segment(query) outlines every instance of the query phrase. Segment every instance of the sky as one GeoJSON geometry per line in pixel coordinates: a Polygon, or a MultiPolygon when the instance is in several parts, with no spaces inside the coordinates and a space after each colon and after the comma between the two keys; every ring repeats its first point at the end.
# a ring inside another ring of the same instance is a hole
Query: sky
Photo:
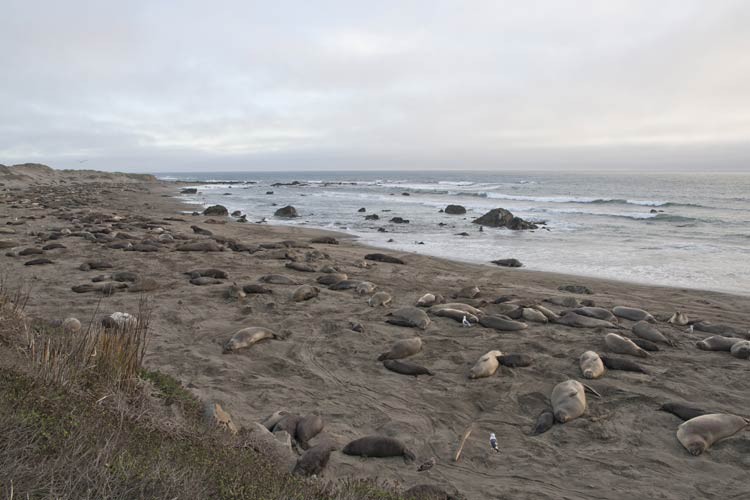
{"type": "Polygon", "coordinates": [[[216,1],[0,0],[0,165],[35,161],[57,167],[149,172],[227,170],[394,170],[421,169],[750,171],[750,2],[743,0],[469,1],[216,1]]]}

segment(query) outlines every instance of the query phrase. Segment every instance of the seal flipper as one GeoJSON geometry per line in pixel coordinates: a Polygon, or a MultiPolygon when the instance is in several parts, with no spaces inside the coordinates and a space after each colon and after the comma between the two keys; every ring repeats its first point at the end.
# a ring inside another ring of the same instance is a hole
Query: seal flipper
{"type": "Polygon", "coordinates": [[[602,399],[602,396],[594,389],[590,386],[586,384],[580,384],[585,388],[583,389],[587,390],[597,397],[597,398],[602,399]]]}

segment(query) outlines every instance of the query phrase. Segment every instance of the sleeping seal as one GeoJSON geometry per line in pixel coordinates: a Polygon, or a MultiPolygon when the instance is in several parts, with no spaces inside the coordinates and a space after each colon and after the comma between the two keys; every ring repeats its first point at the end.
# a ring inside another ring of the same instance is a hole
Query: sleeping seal
{"type": "Polygon", "coordinates": [[[746,359],[750,358],[750,341],[744,340],[736,343],[731,347],[730,352],[734,357],[741,359],[746,359]]]}
{"type": "Polygon", "coordinates": [[[621,354],[626,354],[641,357],[648,357],[649,355],[646,351],[636,345],[629,339],[613,333],[607,333],[604,338],[604,342],[610,351],[621,354]]]}
{"type": "Polygon", "coordinates": [[[355,292],[359,295],[372,295],[375,291],[377,287],[375,284],[367,281],[364,281],[359,283],[356,287],[355,292]]]}
{"type": "Polygon", "coordinates": [[[416,455],[410,450],[400,441],[393,438],[381,436],[367,436],[352,441],[345,446],[342,452],[347,455],[367,457],[388,457],[403,456],[406,462],[410,462],[416,459],[416,455]]]}
{"type": "Polygon", "coordinates": [[[392,345],[389,351],[383,353],[378,357],[378,361],[382,361],[390,359],[400,359],[411,356],[421,351],[423,344],[421,338],[416,337],[408,339],[400,340],[392,345]]]}
{"type": "Polygon", "coordinates": [[[633,325],[632,332],[638,337],[656,343],[663,343],[669,345],[673,345],[673,342],[668,339],[653,325],[646,321],[639,321],[633,325]]]}
{"type": "Polygon", "coordinates": [[[627,359],[611,357],[600,353],[600,358],[607,369],[612,370],[628,371],[647,374],[646,370],[636,363],[627,359]]]}
{"type": "Polygon", "coordinates": [[[437,294],[427,293],[418,299],[416,306],[421,307],[428,307],[445,302],[445,300],[442,295],[437,294]]]}
{"type": "Polygon", "coordinates": [[[581,307],[572,310],[571,312],[581,315],[607,321],[611,323],[616,323],[618,318],[608,310],[604,308],[598,307],[581,307]]]}
{"type": "Polygon", "coordinates": [[[710,412],[690,405],[679,403],[666,403],[661,405],[659,410],[674,414],[676,416],[685,421],[689,420],[702,415],[709,414],[710,412]]]}
{"type": "Polygon", "coordinates": [[[412,363],[391,359],[388,359],[382,362],[385,368],[396,373],[415,376],[424,375],[435,375],[430,370],[420,365],[412,363]]]}
{"type": "Polygon", "coordinates": [[[419,328],[423,330],[427,328],[431,321],[424,311],[415,307],[408,306],[389,313],[389,318],[385,321],[394,325],[419,328]]]}
{"type": "Polygon", "coordinates": [[[380,306],[384,307],[388,305],[393,301],[391,295],[386,292],[380,291],[382,292],[377,292],[371,296],[368,300],[368,305],[372,307],[380,306]]]}
{"type": "Polygon", "coordinates": [[[732,337],[727,337],[719,335],[714,335],[696,343],[697,347],[702,350],[713,351],[725,351],[729,352],[735,344],[742,341],[743,339],[732,337]]]}
{"type": "Polygon", "coordinates": [[[436,311],[433,315],[440,317],[446,317],[454,320],[462,324],[464,317],[469,323],[476,324],[479,320],[476,316],[470,313],[462,311],[455,309],[441,308],[436,311]]]}
{"type": "Polygon", "coordinates": [[[329,460],[331,452],[338,448],[332,443],[322,443],[308,449],[297,461],[292,472],[293,474],[307,476],[320,475],[325,468],[329,460]]]}
{"type": "Polygon", "coordinates": [[[549,318],[540,311],[532,308],[523,308],[522,311],[522,316],[521,316],[524,320],[529,321],[541,323],[547,323],[549,318]]]}
{"type": "Polygon", "coordinates": [[[275,274],[270,274],[262,276],[257,280],[265,283],[281,285],[300,285],[300,283],[293,279],[285,275],[275,274]]]}
{"type": "Polygon", "coordinates": [[[597,353],[593,351],[586,351],[580,356],[579,363],[583,376],[588,379],[595,379],[601,377],[604,373],[604,365],[601,359],[597,353]]]}
{"type": "Polygon", "coordinates": [[[264,339],[272,338],[277,339],[280,335],[269,329],[261,327],[248,327],[236,331],[224,345],[224,353],[234,352],[238,350],[252,345],[264,339]]]}
{"type": "Polygon", "coordinates": [[[318,296],[320,289],[316,287],[309,285],[302,285],[295,289],[292,295],[292,299],[296,302],[306,301],[318,296]]]}
{"type": "Polygon", "coordinates": [[[653,323],[655,322],[655,318],[651,314],[646,311],[641,309],[622,306],[615,306],[612,310],[615,316],[633,321],[647,321],[653,323]]]}
{"type": "Polygon", "coordinates": [[[300,418],[297,424],[293,435],[300,445],[302,449],[309,449],[309,441],[321,432],[324,426],[324,420],[318,415],[307,415],[307,416],[300,418]]]}
{"type": "Polygon", "coordinates": [[[581,416],[586,411],[586,399],[583,384],[571,379],[560,383],[554,387],[550,398],[552,404],[554,416],[556,421],[561,423],[565,423],[581,416]]]}
{"type": "Polygon", "coordinates": [[[619,328],[611,322],[592,317],[580,315],[573,312],[569,312],[561,317],[556,323],[568,326],[582,328],[595,328],[599,327],[612,328],[619,328]]]}
{"type": "Polygon", "coordinates": [[[715,413],[703,415],[690,419],[679,426],[677,432],[677,438],[680,442],[688,451],[691,455],[695,456],[699,455],[709,448],[716,442],[729,437],[746,428],[750,423],[750,419],[734,415],[728,414],[715,413]]]}
{"type": "Polygon", "coordinates": [[[486,315],[480,317],[479,322],[482,326],[500,331],[518,331],[526,329],[529,326],[525,323],[504,318],[498,315],[486,315]]]}
{"type": "Polygon", "coordinates": [[[502,355],[502,352],[498,350],[494,350],[482,355],[470,370],[469,377],[471,379],[484,378],[493,375],[497,370],[500,364],[497,358],[502,355]]]}
{"type": "Polygon", "coordinates": [[[333,272],[335,273],[326,274],[317,278],[316,280],[318,284],[329,286],[348,279],[348,276],[344,273],[339,273],[333,272]]]}

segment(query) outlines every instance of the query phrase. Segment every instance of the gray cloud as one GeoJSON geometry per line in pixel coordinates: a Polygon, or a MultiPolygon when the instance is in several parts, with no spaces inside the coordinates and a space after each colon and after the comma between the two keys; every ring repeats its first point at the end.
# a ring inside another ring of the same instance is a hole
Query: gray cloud
{"type": "Polygon", "coordinates": [[[750,144],[750,4],[743,1],[664,1],[398,2],[361,5],[355,2],[213,2],[52,2],[5,0],[0,25],[0,164],[34,160],[70,168],[86,157],[95,168],[156,171],[215,168],[296,169],[347,168],[583,168],[746,169],[750,144]]]}

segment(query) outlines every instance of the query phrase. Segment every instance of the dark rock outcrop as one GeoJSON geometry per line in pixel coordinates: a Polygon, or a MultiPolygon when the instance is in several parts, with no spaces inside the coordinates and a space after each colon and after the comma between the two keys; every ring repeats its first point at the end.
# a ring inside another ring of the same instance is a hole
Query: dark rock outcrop
{"type": "Polygon", "coordinates": [[[274,216],[290,218],[299,217],[297,210],[293,206],[289,205],[279,209],[275,211],[274,216]]]}
{"type": "Polygon", "coordinates": [[[227,208],[221,205],[215,205],[207,208],[203,211],[203,215],[212,216],[227,216],[228,212],[227,208]]]}
{"type": "Polygon", "coordinates": [[[491,227],[505,227],[512,230],[538,229],[537,225],[531,222],[527,221],[515,216],[508,210],[501,208],[497,208],[491,210],[482,216],[472,221],[473,223],[491,227]]]}
{"type": "Polygon", "coordinates": [[[449,205],[445,208],[444,213],[454,215],[461,215],[466,214],[466,208],[460,205],[456,205],[450,204],[452,205],[449,205]]]}
{"type": "Polygon", "coordinates": [[[490,261],[494,264],[504,267],[522,267],[522,263],[517,259],[513,258],[508,258],[510,259],[501,259],[490,261]]]}

